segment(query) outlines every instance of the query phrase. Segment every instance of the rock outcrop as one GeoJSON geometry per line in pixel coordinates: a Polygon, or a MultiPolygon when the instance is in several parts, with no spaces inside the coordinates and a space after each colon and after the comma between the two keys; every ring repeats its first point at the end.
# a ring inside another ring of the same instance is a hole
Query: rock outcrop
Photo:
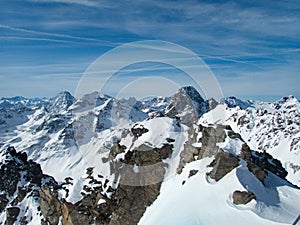
{"type": "Polygon", "coordinates": [[[217,181],[218,181],[224,177],[227,174],[239,165],[239,160],[231,154],[227,152],[223,152],[221,151],[217,153],[214,160],[213,161],[209,166],[214,168],[207,174],[207,175],[211,177],[213,179],[217,181]]]}
{"type": "Polygon", "coordinates": [[[47,221],[50,225],[57,225],[59,222],[61,207],[60,201],[58,199],[58,193],[55,187],[51,185],[49,185],[42,187],[39,191],[40,198],[39,201],[40,208],[46,222],[47,221]]]}
{"type": "Polygon", "coordinates": [[[32,161],[27,159],[27,154],[23,152],[17,152],[14,147],[8,147],[5,153],[5,159],[0,169],[0,192],[2,193],[0,196],[0,212],[6,209],[6,217],[5,224],[8,225],[17,223],[18,224],[26,224],[26,217],[24,216],[27,212],[28,208],[26,208],[21,211],[19,207],[25,199],[32,199],[30,200],[37,203],[39,196],[38,190],[42,183],[54,184],[56,183],[52,177],[43,174],[40,165],[32,161]],[[20,221],[17,219],[20,218],[20,221]]]}
{"type": "MultiPolygon", "coordinates": [[[[110,154],[110,159],[104,159],[105,162],[110,162],[111,168],[111,173],[115,175],[115,187],[109,187],[106,192],[104,190],[107,186],[108,180],[95,179],[93,173],[93,168],[87,168],[87,177],[89,185],[83,185],[82,199],[74,204],[66,201],[66,199],[60,197],[58,193],[61,189],[62,185],[47,185],[42,187],[39,192],[40,198],[39,202],[44,219],[44,224],[57,225],[60,219],[63,225],[91,224],[122,225],[128,225],[137,224],[148,206],[156,199],[160,192],[161,183],[165,173],[166,165],[161,161],[171,156],[173,145],[165,143],[161,148],[152,148],[143,144],[136,150],[125,152],[126,148],[117,143],[112,148],[110,154]],[[112,160],[119,154],[127,152],[122,162],[112,160]]],[[[140,131],[145,131],[145,129],[139,130],[135,129],[136,134],[140,134],[140,131]]],[[[97,177],[103,177],[99,173],[97,177]]]]}
{"type": "Polygon", "coordinates": [[[241,158],[247,162],[247,164],[249,171],[253,173],[263,184],[267,176],[269,171],[275,174],[283,179],[287,176],[287,172],[283,167],[280,161],[276,159],[275,159],[269,154],[265,152],[262,152],[262,153],[251,150],[249,146],[245,143],[244,143],[242,147],[242,152],[241,150],[240,158],[241,158]]]}
{"type": "Polygon", "coordinates": [[[173,144],[165,144],[160,148],[152,148],[146,145],[142,145],[138,148],[127,152],[121,163],[116,163],[112,164],[113,170],[120,183],[115,193],[112,198],[113,201],[117,203],[117,209],[113,212],[109,225],[119,225],[124,224],[126,225],[137,224],[141,217],[145,211],[147,206],[150,206],[160,193],[160,189],[164,176],[167,165],[161,161],[170,157],[172,153],[173,144]]]}
{"type": "Polygon", "coordinates": [[[183,167],[188,163],[206,157],[210,157],[216,155],[220,150],[216,143],[221,143],[225,141],[226,135],[227,137],[225,130],[232,128],[221,125],[211,126],[206,127],[201,125],[199,125],[193,129],[192,126],[188,131],[188,139],[184,145],[184,149],[180,154],[180,162],[177,171],[179,175],[182,171],[183,167]],[[197,134],[201,132],[201,138],[197,141],[197,134]],[[201,143],[201,148],[194,145],[198,143],[201,143]]]}
{"type": "Polygon", "coordinates": [[[199,158],[208,157],[214,156],[219,150],[220,149],[217,145],[217,143],[221,143],[225,141],[226,135],[225,129],[228,129],[228,127],[222,125],[218,125],[207,127],[201,126],[200,124],[200,132],[202,132],[202,136],[200,140],[199,140],[202,144],[201,149],[199,153],[199,158]]]}

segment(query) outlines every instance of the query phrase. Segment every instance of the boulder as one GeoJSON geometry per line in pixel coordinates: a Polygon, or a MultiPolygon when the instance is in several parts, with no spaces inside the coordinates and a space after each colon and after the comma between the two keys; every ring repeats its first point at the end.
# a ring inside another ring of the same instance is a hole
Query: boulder
{"type": "Polygon", "coordinates": [[[20,209],[17,207],[10,207],[6,209],[6,218],[5,225],[13,225],[17,219],[20,212],[20,209]]]}
{"type": "Polygon", "coordinates": [[[192,176],[196,175],[198,172],[198,170],[190,170],[188,178],[190,178],[192,176]]]}
{"type": "Polygon", "coordinates": [[[233,197],[233,203],[237,205],[242,204],[246,204],[250,202],[251,200],[256,199],[256,198],[255,194],[251,193],[253,192],[241,191],[236,190],[233,194],[232,199],[233,197]]]}
{"type": "Polygon", "coordinates": [[[143,135],[143,134],[148,132],[149,130],[146,128],[142,126],[133,126],[135,127],[131,128],[131,133],[132,131],[133,136],[137,138],[143,135]]]}

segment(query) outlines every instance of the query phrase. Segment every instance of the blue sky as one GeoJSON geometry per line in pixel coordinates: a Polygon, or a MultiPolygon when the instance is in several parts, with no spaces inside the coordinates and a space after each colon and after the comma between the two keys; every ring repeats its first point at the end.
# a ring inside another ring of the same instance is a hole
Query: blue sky
{"type": "MultiPolygon", "coordinates": [[[[53,96],[63,90],[67,90],[74,94],[79,81],[87,67],[102,54],[122,44],[135,41],[150,40],[160,40],[172,42],[190,49],[203,59],[215,75],[225,96],[234,95],[239,97],[263,100],[275,100],[283,96],[292,94],[300,98],[300,0],[272,1],[172,1],[146,0],[134,1],[80,0],[1,0],[0,17],[0,96],[10,96],[21,95],[29,97],[36,96],[53,96]]],[[[153,65],[146,64],[143,71],[138,65],[138,73],[133,66],[132,73],[126,71],[121,77],[122,71],[112,80],[122,86],[122,80],[130,79],[134,76],[160,75],[178,82],[186,80],[185,76],[175,69],[166,70],[157,65],[157,71],[153,70],[153,65]]],[[[109,94],[114,94],[118,88],[116,84],[113,88],[108,88],[109,94]]],[[[168,91],[161,93],[168,95],[168,91]]]]}

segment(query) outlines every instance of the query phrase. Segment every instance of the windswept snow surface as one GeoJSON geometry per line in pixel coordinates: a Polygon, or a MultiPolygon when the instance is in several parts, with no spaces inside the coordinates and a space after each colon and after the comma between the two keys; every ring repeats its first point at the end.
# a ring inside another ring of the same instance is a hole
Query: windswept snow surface
{"type": "MultiPolygon", "coordinates": [[[[135,141],[133,146],[131,148],[135,148],[140,146],[141,145],[146,143],[148,145],[154,147],[162,147],[164,141],[168,138],[172,138],[175,140],[181,135],[182,135],[184,131],[182,127],[181,126],[176,124],[176,120],[170,118],[164,117],[160,117],[162,118],[155,118],[141,122],[137,125],[147,128],[149,131],[144,134],[135,141]]],[[[130,147],[127,142],[132,142],[127,139],[122,140],[120,143],[122,146],[123,144],[129,148],[130,148],[130,147]]],[[[133,138],[129,135],[128,134],[127,138],[131,139],[133,138]]]]}
{"type": "Polygon", "coordinates": [[[282,224],[291,224],[298,215],[300,208],[299,204],[300,200],[300,190],[289,185],[288,183],[273,175],[267,178],[265,187],[250,173],[244,163],[229,173],[224,178],[217,182],[211,180],[207,177],[206,173],[211,169],[207,167],[213,158],[204,158],[204,159],[190,163],[184,168],[183,173],[163,182],[160,194],[157,199],[146,211],[138,225],[180,225],[184,224],[193,225],[203,225],[222,224],[226,225],[239,224],[251,225],[282,224]],[[232,202],[232,193],[236,190],[244,191],[247,188],[257,195],[257,200],[253,200],[246,205],[234,205],[232,202]],[[197,174],[189,178],[189,170],[200,170],[197,174]]]}

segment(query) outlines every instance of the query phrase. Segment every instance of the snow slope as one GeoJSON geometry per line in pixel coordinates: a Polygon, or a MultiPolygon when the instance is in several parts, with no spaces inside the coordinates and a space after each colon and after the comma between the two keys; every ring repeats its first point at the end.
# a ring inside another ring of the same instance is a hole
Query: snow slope
{"type": "Polygon", "coordinates": [[[176,225],[189,224],[193,225],[210,224],[263,224],[291,224],[296,218],[299,212],[300,190],[292,187],[284,181],[273,175],[269,177],[265,187],[251,174],[247,172],[247,168],[243,163],[236,169],[232,171],[221,180],[217,182],[210,181],[206,174],[211,169],[207,167],[213,158],[206,158],[201,160],[190,163],[184,168],[183,173],[172,178],[164,182],[161,188],[161,192],[157,199],[146,211],[138,225],[150,225],[154,224],[161,225],[176,225]],[[236,190],[246,190],[245,186],[251,186],[250,188],[257,196],[257,200],[253,200],[246,205],[237,206],[232,203],[232,193],[236,190]],[[189,178],[189,170],[199,170],[197,174],[189,178]]]}

